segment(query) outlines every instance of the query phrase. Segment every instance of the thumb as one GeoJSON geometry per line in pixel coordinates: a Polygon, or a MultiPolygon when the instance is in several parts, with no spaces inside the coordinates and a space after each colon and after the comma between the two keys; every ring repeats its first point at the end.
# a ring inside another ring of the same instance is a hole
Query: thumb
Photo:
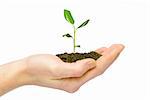
{"type": "Polygon", "coordinates": [[[62,70],[61,75],[62,78],[75,77],[80,77],[84,74],[89,70],[95,67],[96,67],[96,61],[94,59],[88,58],[86,59],[80,60],[73,63],[65,63],[65,61],[62,65],[61,70],[62,70]]]}

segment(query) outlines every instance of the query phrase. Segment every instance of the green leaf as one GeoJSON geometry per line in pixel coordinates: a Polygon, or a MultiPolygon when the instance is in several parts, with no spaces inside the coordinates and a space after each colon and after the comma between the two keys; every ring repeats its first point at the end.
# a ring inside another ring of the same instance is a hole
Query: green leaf
{"type": "Polygon", "coordinates": [[[81,24],[78,28],[80,28],[86,26],[90,20],[89,19],[87,20],[81,24]]]}
{"type": "Polygon", "coordinates": [[[80,45],[76,45],[76,47],[80,47],[80,45]]]}
{"type": "Polygon", "coordinates": [[[65,9],[64,10],[64,16],[67,21],[72,24],[74,24],[74,20],[70,11],[65,9]]]}
{"type": "Polygon", "coordinates": [[[66,34],[64,34],[63,37],[73,38],[72,37],[69,33],[68,33],[66,34]]]}

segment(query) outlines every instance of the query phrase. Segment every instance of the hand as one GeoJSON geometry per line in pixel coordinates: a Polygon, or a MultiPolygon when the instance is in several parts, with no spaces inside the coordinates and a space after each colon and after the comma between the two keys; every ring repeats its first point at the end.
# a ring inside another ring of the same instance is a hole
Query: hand
{"type": "Polygon", "coordinates": [[[68,63],[64,62],[59,58],[57,56],[46,54],[42,54],[40,55],[35,55],[28,57],[26,61],[27,65],[26,71],[23,73],[26,73],[29,77],[31,81],[27,81],[27,84],[32,85],[30,84],[36,85],[59,89],[64,90],[69,92],[73,92],[78,86],[73,83],[75,83],[74,79],[76,79],[76,83],[78,83],[78,81],[76,78],[82,77],[87,71],[96,67],[96,61],[93,59],[89,58],[77,61],[73,63],[68,63]]]}
{"type": "Polygon", "coordinates": [[[101,57],[96,61],[90,58],[78,61],[74,63],[66,63],[57,57],[52,55],[39,55],[31,56],[27,59],[28,69],[27,67],[28,76],[29,74],[32,81],[28,84],[31,84],[38,85],[48,87],[55,88],[67,91],[68,92],[74,92],[80,88],[84,83],[97,76],[102,74],[114,61],[118,56],[120,54],[124,47],[123,45],[115,44],[108,48],[104,47],[96,50],[96,51],[104,56],[101,57]]]}
{"type": "Polygon", "coordinates": [[[64,62],[56,56],[51,55],[47,54],[35,55],[16,61],[6,64],[0,66],[0,96],[6,93],[11,90],[24,85],[37,85],[42,86],[59,89],[66,91],[71,93],[76,91],[85,83],[95,77],[102,74],[115,60],[124,48],[124,46],[120,44],[117,44],[113,45],[108,48],[105,47],[95,50],[99,53],[103,55],[96,61],[93,59],[89,58],[82,60],[80,60],[74,63],[66,63],[64,62]]]}
{"type": "Polygon", "coordinates": [[[102,58],[101,56],[96,62],[96,67],[93,69],[87,72],[84,76],[80,78],[80,85],[82,85],[93,78],[100,75],[104,73],[107,68],[115,61],[120,54],[124,48],[125,47],[121,44],[114,44],[108,48],[104,47],[100,48],[96,50],[95,51],[100,54],[102,54],[102,58]]]}

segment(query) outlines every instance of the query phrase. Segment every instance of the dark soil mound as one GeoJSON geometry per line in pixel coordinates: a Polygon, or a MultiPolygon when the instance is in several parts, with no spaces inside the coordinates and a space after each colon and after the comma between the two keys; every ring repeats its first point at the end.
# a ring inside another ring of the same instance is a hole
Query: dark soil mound
{"type": "Polygon", "coordinates": [[[75,61],[87,58],[92,58],[96,60],[101,56],[103,56],[93,51],[92,51],[88,53],[71,53],[67,54],[69,53],[59,54],[55,55],[57,56],[62,60],[65,62],[71,62],[69,63],[73,62],[77,62],[75,61]]]}

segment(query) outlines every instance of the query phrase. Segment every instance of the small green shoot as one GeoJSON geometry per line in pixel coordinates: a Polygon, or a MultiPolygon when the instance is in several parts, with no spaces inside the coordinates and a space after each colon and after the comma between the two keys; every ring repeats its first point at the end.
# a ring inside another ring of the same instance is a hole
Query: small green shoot
{"type": "Polygon", "coordinates": [[[67,21],[73,26],[73,36],[68,33],[63,35],[63,37],[66,37],[74,39],[73,40],[73,52],[75,53],[76,52],[76,48],[79,47],[80,47],[80,45],[76,45],[76,33],[78,29],[83,27],[87,25],[90,20],[89,19],[84,22],[76,28],[74,24],[75,22],[73,17],[72,16],[71,12],[68,10],[64,9],[64,16],[67,21]]]}

